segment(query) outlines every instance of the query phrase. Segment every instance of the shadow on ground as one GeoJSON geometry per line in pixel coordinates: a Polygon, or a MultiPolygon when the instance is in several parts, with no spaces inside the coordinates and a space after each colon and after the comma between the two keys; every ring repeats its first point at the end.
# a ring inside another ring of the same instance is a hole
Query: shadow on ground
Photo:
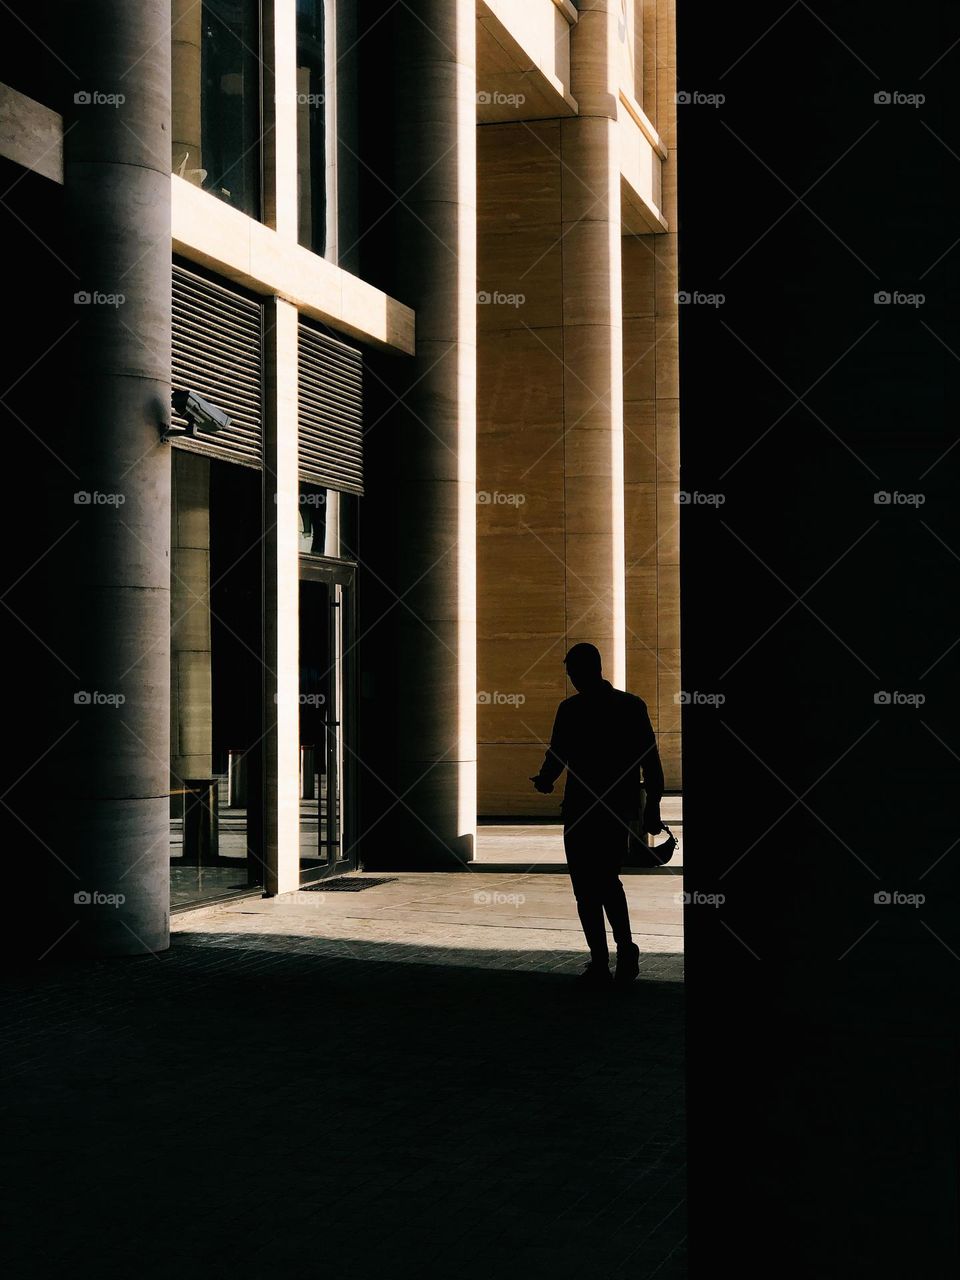
{"type": "Polygon", "coordinates": [[[377,958],[377,943],[343,956],[317,954],[315,940],[180,934],[166,955],[47,972],[18,983],[7,1012],[6,1152],[17,1152],[5,1204],[13,1222],[6,1253],[17,1276],[59,1275],[66,1269],[111,1277],[209,1276],[464,1277],[681,1277],[684,1273],[684,1196],[681,956],[648,956],[644,978],[625,993],[588,996],[567,973],[486,969],[477,953],[466,963],[416,948],[417,962],[377,958]]]}

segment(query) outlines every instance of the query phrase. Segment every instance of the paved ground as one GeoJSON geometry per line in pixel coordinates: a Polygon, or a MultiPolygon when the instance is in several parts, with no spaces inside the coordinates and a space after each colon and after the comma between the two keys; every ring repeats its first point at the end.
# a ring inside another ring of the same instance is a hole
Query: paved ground
{"type": "MultiPolygon", "coordinates": [[[[484,825],[477,829],[476,867],[511,866],[521,869],[528,867],[565,871],[562,830],[559,824],[503,825],[484,825]],[[522,859],[517,860],[521,849],[522,859]]],[[[662,817],[678,840],[678,847],[671,860],[670,867],[676,869],[683,866],[682,815],[682,797],[669,795],[663,799],[661,807],[662,817]]],[[[654,844],[661,844],[666,837],[657,836],[654,844]]]]}
{"type": "Polygon", "coordinates": [[[624,878],[644,956],[640,981],[626,993],[590,997],[574,985],[584,955],[565,877],[481,869],[459,874],[402,875],[361,892],[303,892],[272,900],[247,898],[176,917],[173,948],[162,956],[60,969],[18,983],[6,1010],[6,1151],[16,1159],[3,1201],[12,1221],[5,1251],[11,1275],[44,1276],[80,1271],[100,1276],[309,1277],[600,1277],[668,1280],[685,1275],[680,877],[661,872],[624,878]]]}

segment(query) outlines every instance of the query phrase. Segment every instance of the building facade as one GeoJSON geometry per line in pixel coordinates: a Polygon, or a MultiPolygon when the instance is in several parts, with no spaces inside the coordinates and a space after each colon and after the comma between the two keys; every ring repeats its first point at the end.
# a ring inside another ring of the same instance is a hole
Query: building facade
{"type": "Polygon", "coordinates": [[[44,482],[47,537],[17,577],[37,588],[16,607],[29,644],[23,661],[45,688],[44,713],[23,736],[28,782],[9,798],[10,824],[38,886],[38,938],[108,954],[165,947],[171,907],[259,886],[271,895],[348,868],[459,868],[472,860],[478,817],[556,818],[557,803],[529,786],[565,685],[562,655],[577,640],[599,645],[608,677],[647,700],[671,789],[679,789],[679,447],[674,13],[672,0],[429,0],[392,7],[360,0],[170,0],[133,5],[101,0],[13,23],[0,88],[5,243],[45,285],[9,351],[11,432],[44,482]],[[49,386],[60,387],[65,413],[42,408],[49,386]]]}

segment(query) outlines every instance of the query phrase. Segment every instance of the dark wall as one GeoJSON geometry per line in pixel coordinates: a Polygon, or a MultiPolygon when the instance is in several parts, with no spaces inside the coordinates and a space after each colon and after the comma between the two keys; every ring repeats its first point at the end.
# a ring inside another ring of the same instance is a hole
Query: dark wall
{"type": "MultiPolygon", "coordinates": [[[[406,401],[422,376],[411,357],[370,351],[364,363],[365,494],[360,507],[359,555],[361,566],[357,577],[358,640],[358,722],[357,779],[359,823],[358,856],[368,869],[450,864],[441,853],[437,862],[424,850],[430,827],[415,815],[417,801],[401,768],[410,722],[404,718],[401,683],[417,684],[419,671],[404,661],[407,643],[429,647],[433,636],[415,620],[415,585],[430,577],[428,565],[411,558],[411,528],[425,528],[427,521],[416,505],[416,488],[407,485],[412,473],[415,477],[428,428],[422,415],[406,401]]],[[[419,240],[417,221],[397,196],[412,198],[397,155],[404,144],[403,116],[416,108],[404,76],[424,29],[404,5],[388,10],[374,0],[361,0],[357,7],[358,150],[363,159],[358,176],[358,259],[360,276],[409,306],[416,305],[403,282],[404,257],[419,240]]]]}
{"type": "Polygon", "coordinates": [[[3,726],[8,763],[0,809],[0,841],[7,870],[6,887],[19,900],[4,930],[4,941],[18,960],[31,965],[59,934],[46,909],[46,884],[57,865],[45,833],[45,821],[56,801],[48,753],[72,719],[73,706],[53,708],[51,692],[68,673],[65,638],[76,621],[58,607],[57,548],[78,515],[70,495],[81,487],[65,458],[61,432],[67,428],[58,358],[72,319],[70,302],[77,286],[62,259],[62,190],[54,183],[0,159],[0,237],[4,266],[5,322],[0,363],[0,427],[4,448],[4,481],[0,515],[0,596],[0,648],[4,656],[3,726]]]}
{"type": "Polygon", "coordinates": [[[69,62],[69,51],[64,47],[62,3],[51,0],[43,4],[32,3],[28,0],[10,0],[0,13],[0,82],[57,110],[61,109],[61,96],[72,85],[73,91],[84,88],[69,62]]]}
{"type": "Polygon", "coordinates": [[[956,289],[960,145],[952,86],[957,70],[958,8],[936,4],[841,3],[680,7],[679,87],[689,95],[724,94],[723,103],[693,100],[679,110],[681,290],[725,297],[686,304],[681,310],[682,490],[703,497],[684,506],[681,525],[683,686],[694,694],[720,695],[683,709],[686,889],[700,898],[685,909],[688,956],[692,1275],[707,1275],[725,1261],[742,1273],[842,1277],[912,1273],[932,1277],[953,1274],[957,1264],[957,996],[960,985],[960,718],[956,694],[960,659],[957,378],[960,371],[956,289]],[[925,94],[923,104],[875,102],[875,93],[925,94]],[[874,301],[882,293],[924,294],[923,303],[874,301]]]}

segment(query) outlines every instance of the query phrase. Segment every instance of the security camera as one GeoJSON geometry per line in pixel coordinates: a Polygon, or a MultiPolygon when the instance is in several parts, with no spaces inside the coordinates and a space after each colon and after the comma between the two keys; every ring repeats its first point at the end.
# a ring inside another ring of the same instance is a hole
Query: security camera
{"type": "MultiPolygon", "coordinates": [[[[172,405],[176,413],[187,420],[188,426],[185,433],[192,436],[199,432],[214,434],[230,425],[231,419],[225,411],[202,397],[197,392],[190,390],[175,390],[172,394],[172,405]]],[[[166,434],[176,434],[175,430],[166,434]]]]}

